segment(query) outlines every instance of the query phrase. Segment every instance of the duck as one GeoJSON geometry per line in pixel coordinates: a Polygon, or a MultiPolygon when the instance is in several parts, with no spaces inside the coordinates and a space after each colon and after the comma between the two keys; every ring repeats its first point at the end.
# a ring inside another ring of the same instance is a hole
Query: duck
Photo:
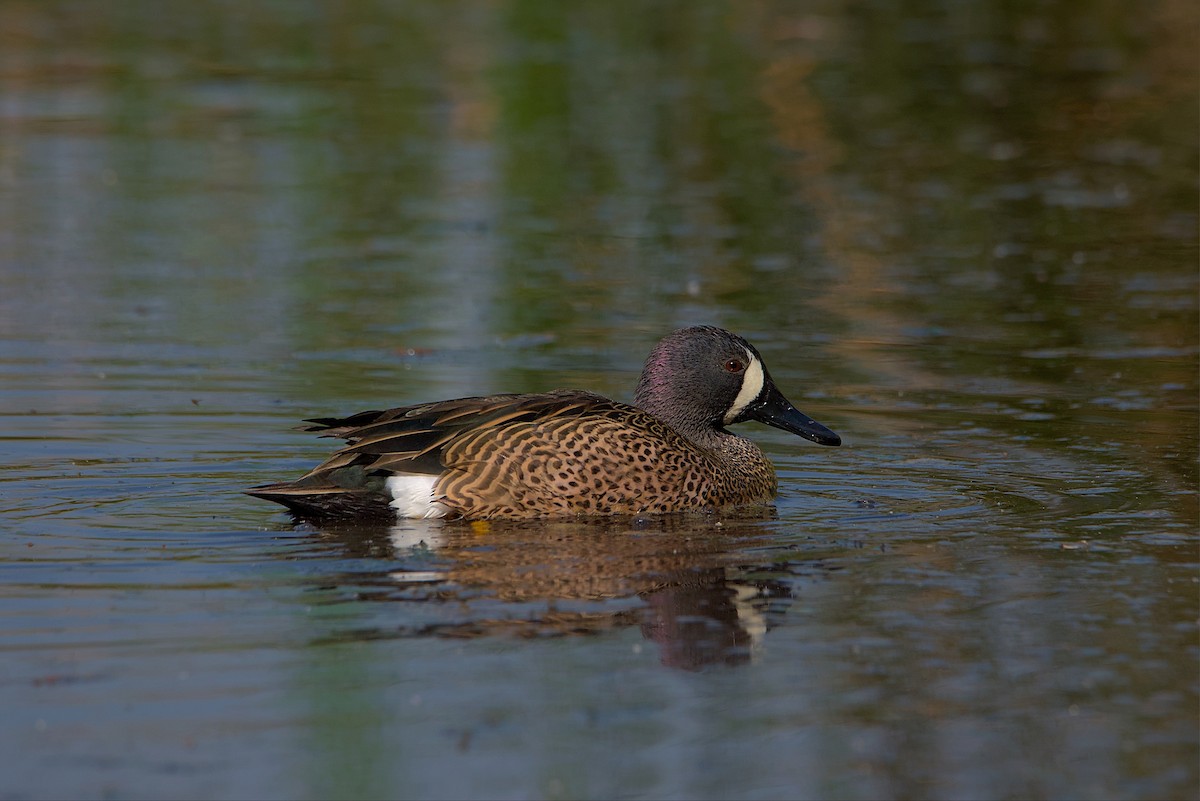
{"type": "Polygon", "coordinates": [[[515,520],[655,515],[771,504],[779,487],[773,465],[754,442],[728,430],[729,426],[754,420],[825,446],[840,446],[841,436],[796,409],[778,389],[757,349],[741,336],[713,325],[682,327],[662,338],[647,357],[630,405],[585,390],[563,389],[548,392],[468,397],[357,413],[343,418],[312,418],[302,430],[344,440],[346,444],[299,479],[249,488],[246,494],[283,505],[298,520],[318,522],[357,521],[395,522],[404,518],[480,520],[515,520]]]}

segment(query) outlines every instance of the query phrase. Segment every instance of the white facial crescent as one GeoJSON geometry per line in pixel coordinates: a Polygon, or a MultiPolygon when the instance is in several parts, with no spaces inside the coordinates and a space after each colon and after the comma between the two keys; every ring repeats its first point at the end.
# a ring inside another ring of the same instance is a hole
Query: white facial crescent
{"type": "Polygon", "coordinates": [[[760,360],[747,350],[747,366],[743,374],[742,387],[730,408],[723,418],[723,423],[727,425],[731,423],[742,413],[745,408],[761,394],[764,384],[764,373],[760,360]]]}

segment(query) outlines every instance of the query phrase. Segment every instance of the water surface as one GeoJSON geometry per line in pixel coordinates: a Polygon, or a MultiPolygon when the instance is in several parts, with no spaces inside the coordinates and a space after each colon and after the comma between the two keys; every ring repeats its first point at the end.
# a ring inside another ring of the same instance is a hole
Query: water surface
{"type": "Polygon", "coordinates": [[[1101,4],[514,3],[9,4],[0,9],[0,761],[0,797],[561,798],[1199,797],[1197,115],[1193,4],[1165,0],[1134,8],[1101,4]],[[698,322],[726,325],[754,341],[786,395],[847,442],[829,450],[762,426],[743,426],[777,464],[782,487],[774,515],[580,523],[298,528],[241,488],[300,475],[334,445],[291,429],[301,419],[468,394],[578,387],[628,399],[644,354],[666,330],[698,322]]]}

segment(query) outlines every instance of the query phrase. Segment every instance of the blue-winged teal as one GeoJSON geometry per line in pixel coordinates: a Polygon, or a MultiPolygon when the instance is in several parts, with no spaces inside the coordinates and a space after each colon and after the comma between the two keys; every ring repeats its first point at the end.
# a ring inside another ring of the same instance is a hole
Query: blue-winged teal
{"type": "Polygon", "coordinates": [[[743,338],[717,327],[700,326],[678,330],[660,341],[646,360],[632,406],[581,390],[465,398],[379,411],[365,411],[346,418],[313,419],[305,430],[345,439],[348,444],[298,480],[251,488],[250,495],[281,503],[300,518],[536,518],[659,513],[770,502],[778,487],[773,467],[755,443],[727,431],[726,426],[753,419],[826,445],[840,445],[840,436],[795,409],[774,384],[757,350],[743,338]]]}

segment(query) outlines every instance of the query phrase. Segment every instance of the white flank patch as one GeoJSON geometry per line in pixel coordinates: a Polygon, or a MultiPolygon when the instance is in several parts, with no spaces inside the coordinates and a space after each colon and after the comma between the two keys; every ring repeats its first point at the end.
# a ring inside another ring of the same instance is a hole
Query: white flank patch
{"type": "Polygon", "coordinates": [[[760,361],[747,350],[748,363],[743,375],[742,387],[730,408],[723,418],[725,424],[731,424],[752,401],[756,399],[762,391],[764,384],[764,374],[760,361]]]}
{"type": "Polygon", "coordinates": [[[393,498],[389,505],[396,509],[398,517],[427,519],[445,517],[449,511],[448,507],[433,500],[433,489],[436,476],[417,474],[399,474],[386,479],[386,485],[393,498]]]}

